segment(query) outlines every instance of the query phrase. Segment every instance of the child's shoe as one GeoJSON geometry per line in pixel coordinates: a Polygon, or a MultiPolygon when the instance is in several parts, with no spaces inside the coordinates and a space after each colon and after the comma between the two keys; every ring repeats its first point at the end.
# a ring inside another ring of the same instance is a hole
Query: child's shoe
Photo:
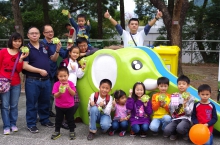
{"type": "Polygon", "coordinates": [[[69,132],[69,136],[70,140],[74,140],[76,137],[75,136],[75,132],[69,132]]]}
{"type": "Polygon", "coordinates": [[[109,136],[113,136],[115,131],[109,131],[109,136]]]}
{"type": "Polygon", "coordinates": [[[183,140],[188,141],[189,139],[189,138],[188,134],[187,134],[183,136],[183,140]]]}
{"type": "Polygon", "coordinates": [[[145,132],[141,132],[140,135],[141,138],[146,138],[146,136],[147,136],[145,132]]]}
{"type": "Polygon", "coordinates": [[[170,140],[176,140],[177,139],[177,135],[171,135],[170,138],[170,140]]]}
{"type": "Polygon", "coordinates": [[[19,129],[15,126],[12,126],[11,128],[12,132],[17,132],[18,130],[19,129]]]}
{"type": "Polygon", "coordinates": [[[51,137],[51,139],[55,140],[61,136],[60,132],[54,132],[51,137]]]}
{"type": "Polygon", "coordinates": [[[131,129],[130,134],[130,136],[136,136],[136,135],[131,129]]]}
{"type": "Polygon", "coordinates": [[[121,137],[125,136],[126,131],[121,131],[119,134],[120,138],[121,137]]]}
{"type": "Polygon", "coordinates": [[[89,132],[88,137],[87,135],[87,140],[93,140],[94,138],[95,133],[89,132]]]}
{"type": "Polygon", "coordinates": [[[154,136],[157,136],[158,134],[158,132],[152,132],[153,137],[154,136]]]}
{"type": "Polygon", "coordinates": [[[9,135],[10,133],[10,129],[4,129],[4,135],[9,135]]]}

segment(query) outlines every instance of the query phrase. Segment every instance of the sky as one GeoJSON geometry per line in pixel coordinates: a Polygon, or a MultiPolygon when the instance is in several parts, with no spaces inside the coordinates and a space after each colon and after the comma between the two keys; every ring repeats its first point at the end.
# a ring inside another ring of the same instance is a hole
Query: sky
{"type": "Polygon", "coordinates": [[[125,14],[127,14],[127,13],[132,15],[134,18],[134,14],[135,4],[134,0],[124,0],[125,14]]]}

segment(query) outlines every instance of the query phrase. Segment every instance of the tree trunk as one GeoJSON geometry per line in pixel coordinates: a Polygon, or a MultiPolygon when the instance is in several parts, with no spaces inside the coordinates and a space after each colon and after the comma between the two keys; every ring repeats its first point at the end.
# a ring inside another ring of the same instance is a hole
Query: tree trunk
{"type": "Polygon", "coordinates": [[[42,0],[43,7],[44,19],[44,24],[49,24],[49,12],[48,14],[49,9],[48,4],[48,0],[42,0]]]}
{"type": "Polygon", "coordinates": [[[98,21],[98,37],[97,35],[98,39],[102,39],[103,38],[102,23],[103,19],[102,8],[102,0],[97,0],[97,7],[98,21]]]}
{"type": "Polygon", "coordinates": [[[124,0],[120,0],[120,19],[122,28],[125,29],[125,18],[124,5],[124,0]]]}
{"type": "MultiPolygon", "coordinates": [[[[197,22],[197,24],[202,24],[204,15],[204,9],[206,8],[208,1],[209,0],[204,0],[203,6],[202,7],[199,12],[199,15],[196,20],[197,22]]],[[[203,29],[200,27],[198,27],[197,32],[195,35],[195,40],[202,40],[203,34],[203,29]]],[[[200,52],[200,54],[201,54],[204,61],[205,62],[207,62],[208,58],[208,56],[206,52],[200,52]]],[[[205,50],[205,46],[204,48],[203,42],[196,42],[198,46],[199,50],[205,50]]]]}
{"type": "Polygon", "coordinates": [[[22,18],[20,10],[19,4],[21,0],[11,0],[12,5],[13,17],[14,15],[15,28],[16,32],[20,33],[23,38],[24,38],[24,33],[23,29],[22,18]]]}

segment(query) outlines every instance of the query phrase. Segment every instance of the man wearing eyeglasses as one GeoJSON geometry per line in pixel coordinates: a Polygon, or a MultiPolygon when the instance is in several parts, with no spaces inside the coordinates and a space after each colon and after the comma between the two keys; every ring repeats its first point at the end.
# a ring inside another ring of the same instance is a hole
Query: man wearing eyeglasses
{"type": "Polygon", "coordinates": [[[88,42],[86,38],[82,37],[80,37],[76,40],[76,44],[80,49],[80,57],[77,59],[79,60],[84,57],[91,55],[97,51],[98,49],[99,48],[94,48],[90,46],[89,48],[88,43],[88,42]]]}
{"type": "MultiPolygon", "coordinates": [[[[50,102],[51,84],[49,79],[50,65],[50,59],[55,62],[56,62],[59,55],[58,53],[52,51],[42,43],[39,43],[40,34],[39,29],[35,27],[31,27],[28,31],[27,35],[30,41],[27,45],[29,49],[29,56],[24,59],[23,69],[25,70],[26,78],[25,83],[26,105],[26,119],[28,130],[33,133],[37,133],[38,129],[36,125],[37,115],[38,114],[40,118],[40,121],[41,125],[49,127],[54,127],[54,123],[50,122],[49,117],[49,108],[50,102]]],[[[56,47],[56,51],[59,52],[62,45],[58,44],[60,45],[56,47]]]]}
{"type": "MultiPolygon", "coordinates": [[[[54,36],[54,32],[52,26],[47,24],[48,25],[44,25],[42,31],[45,38],[42,41],[42,43],[48,47],[52,52],[53,53],[58,53],[60,57],[64,58],[68,57],[68,53],[66,49],[61,48],[61,42],[57,43],[59,44],[54,44],[53,45],[52,40],[54,36]]],[[[52,88],[54,83],[57,79],[56,77],[57,67],[58,69],[57,65],[57,62],[55,62],[51,60],[50,61],[50,70],[49,74],[51,85],[52,88]]],[[[52,94],[51,93],[50,102],[50,107],[49,109],[50,113],[50,117],[54,117],[56,116],[55,113],[54,114],[52,110],[53,106],[54,98],[52,94]]]]}

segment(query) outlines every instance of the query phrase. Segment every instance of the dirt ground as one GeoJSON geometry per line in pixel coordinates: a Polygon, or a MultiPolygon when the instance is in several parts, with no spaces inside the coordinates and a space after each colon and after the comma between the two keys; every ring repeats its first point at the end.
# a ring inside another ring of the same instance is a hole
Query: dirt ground
{"type": "MultiPolygon", "coordinates": [[[[212,90],[212,99],[217,100],[218,84],[218,64],[199,64],[195,65],[187,64],[183,64],[182,67],[184,75],[188,76],[189,77],[191,81],[191,85],[195,88],[197,89],[199,85],[203,84],[207,84],[211,86],[212,90]]],[[[22,82],[22,91],[24,91],[24,82],[23,80],[22,82]]],[[[21,73],[21,75],[22,81],[23,79],[23,75],[21,73]]]]}
{"type": "Polygon", "coordinates": [[[191,85],[195,88],[197,89],[199,85],[203,84],[207,84],[211,86],[212,92],[212,99],[217,100],[218,84],[218,64],[202,64],[192,65],[184,64],[182,67],[184,75],[188,76],[189,77],[191,81],[191,85]]]}

